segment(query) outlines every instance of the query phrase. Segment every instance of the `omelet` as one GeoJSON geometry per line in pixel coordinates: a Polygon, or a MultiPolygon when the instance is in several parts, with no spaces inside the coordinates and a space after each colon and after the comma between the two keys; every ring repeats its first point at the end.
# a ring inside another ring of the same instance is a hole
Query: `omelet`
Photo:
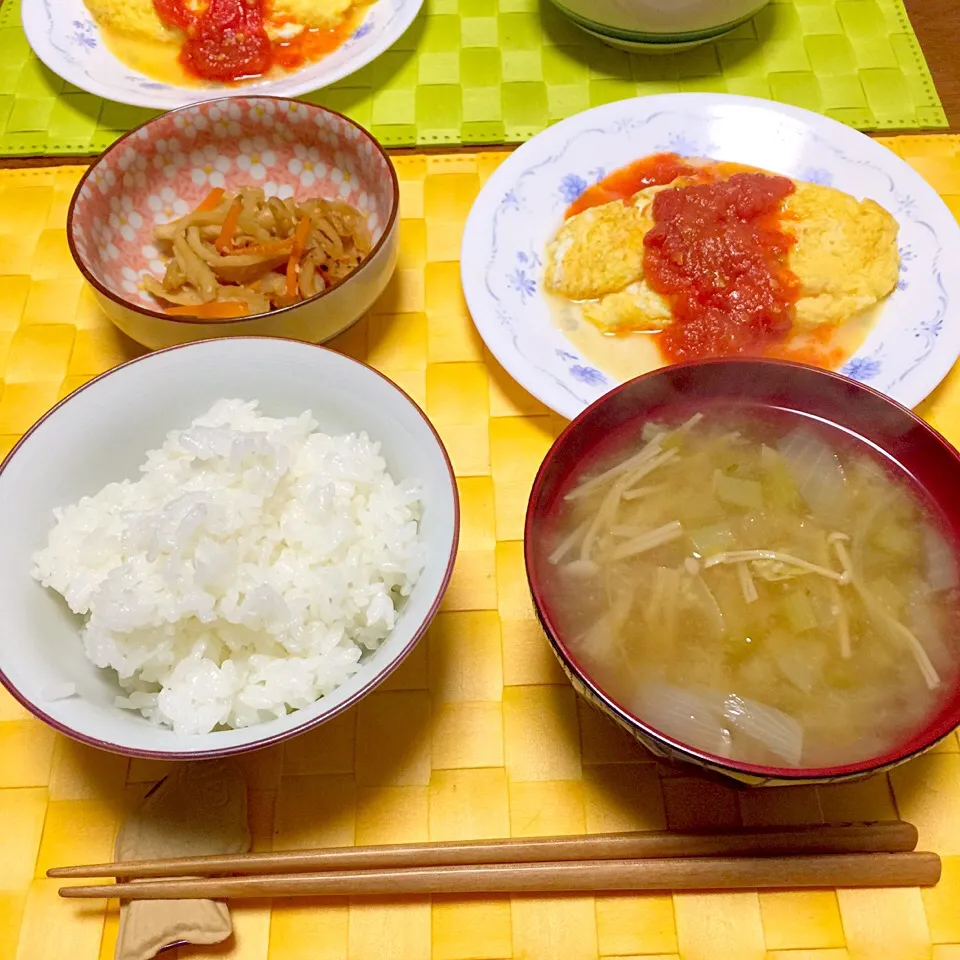
{"type": "MultiPolygon", "coordinates": [[[[179,42],[179,32],[166,28],[157,14],[153,0],[85,0],[85,4],[96,22],[101,26],[134,39],[165,42],[179,42]]],[[[295,25],[300,28],[334,28],[353,4],[353,0],[267,0],[265,27],[272,40],[291,36],[290,26],[295,25]]],[[[188,0],[187,5],[196,12],[202,12],[207,6],[206,0],[188,0]]]]}
{"type": "Polygon", "coordinates": [[[177,32],[166,28],[158,16],[152,0],[85,0],[85,4],[98,25],[129,37],[149,41],[174,42],[179,38],[177,32]]]}
{"type": "Polygon", "coordinates": [[[569,299],[576,300],[594,299],[620,291],[643,274],[643,238],[654,224],[644,213],[645,205],[618,200],[603,205],[590,208],[566,221],[547,250],[547,282],[549,287],[569,299]]]}
{"type": "Polygon", "coordinates": [[[785,227],[797,240],[789,255],[788,264],[800,282],[801,293],[796,305],[795,325],[806,329],[842,323],[876,303],[892,292],[899,279],[898,223],[886,210],[872,200],[859,201],[845,193],[818,185],[796,183],[797,190],[784,202],[785,227]]]}
{"type": "MultiPolygon", "coordinates": [[[[800,282],[800,295],[795,307],[795,327],[807,329],[844,323],[893,292],[899,277],[898,224],[894,217],[872,200],[859,200],[833,188],[795,181],[796,191],[784,201],[782,229],[793,234],[797,241],[789,253],[787,264],[800,282]]],[[[656,192],[684,184],[677,180],[669,186],[647,188],[626,201],[617,201],[591,208],[566,220],[546,250],[545,287],[570,300],[579,301],[584,316],[606,332],[653,331],[667,328],[673,319],[668,302],[648,286],[643,274],[643,238],[653,224],[651,205],[656,192]]]]}
{"type": "Polygon", "coordinates": [[[584,316],[592,323],[612,333],[636,331],[654,331],[664,329],[674,321],[669,303],[642,280],[630,284],[623,290],[592,300],[586,300],[580,305],[584,316]]]}
{"type": "Polygon", "coordinates": [[[328,29],[337,26],[353,4],[353,0],[273,0],[272,4],[268,1],[267,8],[271,19],[290,21],[308,28],[317,28],[328,29]]]}

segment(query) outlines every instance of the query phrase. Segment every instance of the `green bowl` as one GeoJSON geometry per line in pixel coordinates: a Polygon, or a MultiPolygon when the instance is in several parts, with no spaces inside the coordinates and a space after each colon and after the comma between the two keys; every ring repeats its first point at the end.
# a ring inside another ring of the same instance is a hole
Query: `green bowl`
{"type": "Polygon", "coordinates": [[[572,9],[559,0],[552,0],[555,6],[571,21],[586,32],[607,44],[621,49],[648,54],[670,54],[693,48],[723,36],[751,20],[770,0],[755,0],[748,11],[739,16],[715,25],[680,32],[655,32],[631,29],[627,27],[601,23],[572,9]]]}

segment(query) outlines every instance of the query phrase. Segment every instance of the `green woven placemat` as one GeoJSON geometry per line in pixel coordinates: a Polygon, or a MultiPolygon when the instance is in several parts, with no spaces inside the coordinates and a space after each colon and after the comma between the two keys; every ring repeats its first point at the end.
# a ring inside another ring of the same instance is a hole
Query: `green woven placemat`
{"type": "MultiPolygon", "coordinates": [[[[366,68],[307,99],[341,110],[368,128],[388,147],[523,142],[554,122],[595,105],[640,94],[686,91],[728,92],[768,98],[821,112],[860,129],[938,128],[948,126],[921,49],[900,0],[775,0],[752,21],[720,40],[685,53],[666,56],[641,56],[610,49],[573,26],[546,0],[430,0],[403,39],[366,68]]],[[[0,8],[0,155],[85,154],[102,151],[121,134],[152,115],[149,111],[109,102],[78,90],[46,69],[31,53],[20,25],[19,0],[5,0],[0,8]]]]}

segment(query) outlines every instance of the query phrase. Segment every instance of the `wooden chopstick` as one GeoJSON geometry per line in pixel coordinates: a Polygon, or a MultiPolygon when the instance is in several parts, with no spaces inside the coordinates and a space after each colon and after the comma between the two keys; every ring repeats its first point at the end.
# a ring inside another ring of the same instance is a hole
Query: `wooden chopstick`
{"type": "Polygon", "coordinates": [[[617,833],[586,836],[411,844],[147,860],[54,868],[47,871],[49,878],[107,877],[128,878],[296,873],[330,870],[350,871],[394,868],[597,860],[735,856],[746,857],[852,853],[907,852],[915,849],[918,839],[916,827],[903,821],[882,821],[870,823],[769,828],[712,833],[681,833],[663,832],[617,833]]]}
{"type": "Polygon", "coordinates": [[[786,888],[932,886],[940,879],[940,857],[931,853],[875,853],[785,857],[637,859],[540,863],[487,864],[217,878],[146,880],[127,883],[60,888],[60,895],[67,898],[174,899],[230,899],[308,896],[389,896],[447,894],[515,894],[614,891],[722,890],[786,888]]]}

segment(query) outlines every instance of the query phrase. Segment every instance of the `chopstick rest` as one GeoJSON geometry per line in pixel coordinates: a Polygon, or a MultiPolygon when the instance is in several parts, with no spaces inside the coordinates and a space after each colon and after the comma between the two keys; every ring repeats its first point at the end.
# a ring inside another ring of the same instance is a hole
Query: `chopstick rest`
{"type": "MultiPolygon", "coordinates": [[[[122,824],[117,837],[115,851],[120,860],[173,853],[184,854],[242,853],[250,849],[250,836],[247,823],[246,786],[235,764],[229,761],[214,761],[181,766],[151,791],[140,808],[122,824]]],[[[232,933],[232,922],[227,904],[207,898],[175,902],[168,899],[137,900],[121,904],[118,936],[115,955],[118,960],[148,960],[175,944],[216,944],[228,939],[232,933]]]]}

